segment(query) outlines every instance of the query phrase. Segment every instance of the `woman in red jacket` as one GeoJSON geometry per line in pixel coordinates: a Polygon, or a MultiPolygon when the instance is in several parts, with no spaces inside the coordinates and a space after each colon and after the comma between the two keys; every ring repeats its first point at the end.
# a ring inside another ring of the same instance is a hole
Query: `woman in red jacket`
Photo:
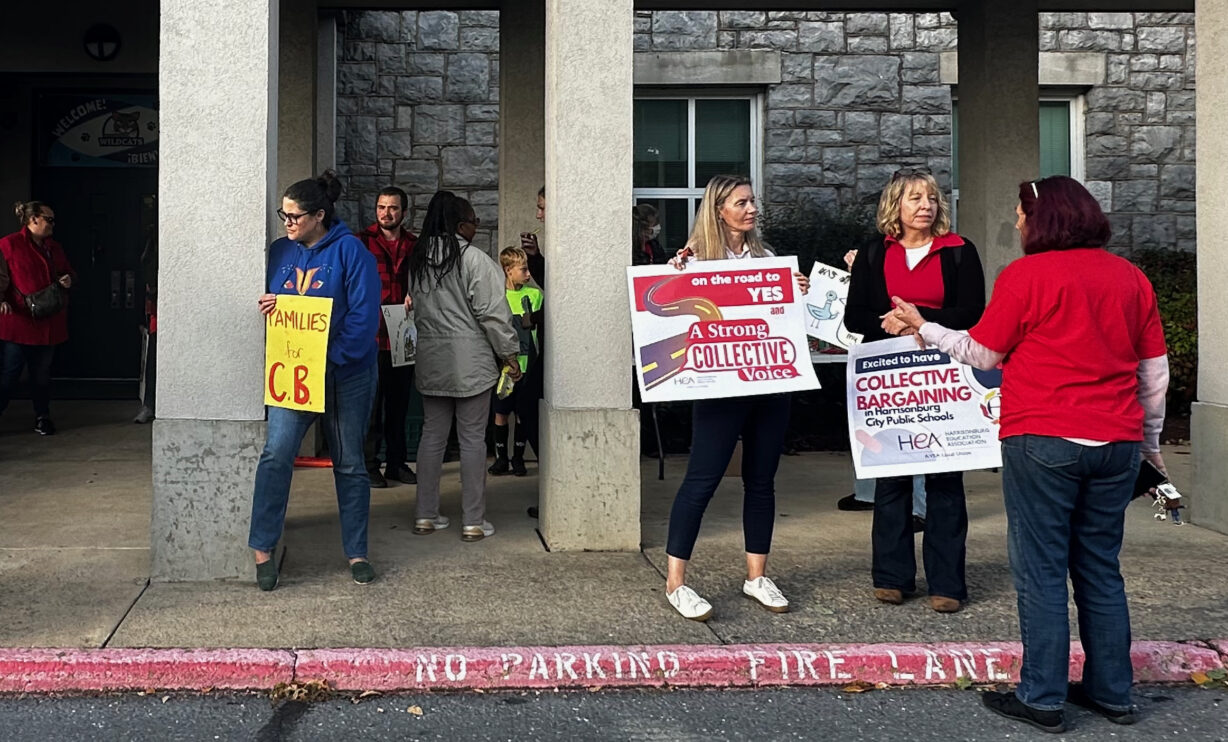
{"type": "Polygon", "coordinates": [[[54,210],[44,202],[32,201],[15,204],[20,230],[0,239],[0,255],[8,269],[10,283],[0,296],[0,414],[4,411],[24,365],[29,369],[31,394],[36,418],[35,431],[41,435],[54,435],[55,427],[50,418],[50,373],[55,346],[67,340],[67,289],[71,288],[74,274],[63,249],[52,238],[55,222],[54,210]],[[61,299],[62,308],[48,316],[35,318],[25,300],[53,285],[63,292],[61,299]]]}

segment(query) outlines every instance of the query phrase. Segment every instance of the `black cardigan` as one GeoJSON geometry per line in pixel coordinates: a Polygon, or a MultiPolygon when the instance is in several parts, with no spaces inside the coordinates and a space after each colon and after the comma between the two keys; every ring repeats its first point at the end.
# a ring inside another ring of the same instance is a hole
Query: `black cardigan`
{"type": "MultiPolygon", "coordinates": [[[[939,252],[944,286],[943,309],[917,307],[925,320],[936,322],[950,329],[965,330],[975,325],[982,315],[985,305],[985,291],[983,270],[975,245],[965,238],[962,246],[941,248],[939,252]],[[957,261],[956,250],[961,252],[957,261]]],[[[887,290],[884,268],[886,249],[885,239],[880,236],[859,249],[853,264],[844,320],[845,327],[852,332],[861,334],[867,342],[893,337],[881,329],[881,316],[892,309],[891,298],[887,290]]]]}

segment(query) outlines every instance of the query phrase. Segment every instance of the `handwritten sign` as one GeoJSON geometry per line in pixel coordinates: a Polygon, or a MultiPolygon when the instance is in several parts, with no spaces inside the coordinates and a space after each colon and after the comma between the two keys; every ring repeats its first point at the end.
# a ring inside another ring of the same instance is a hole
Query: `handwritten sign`
{"type": "Polygon", "coordinates": [[[848,356],[847,385],[850,437],[856,473],[860,479],[994,468],[1002,466],[998,436],[1001,401],[1001,371],[983,372],[955,361],[936,348],[920,349],[912,336],[855,345],[848,356]]]}
{"type": "Polygon", "coordinates": [[[643,401],[650,402],[739,397],[819,388],[810,359],[802,317],[801,297],[795,281],[796,257],[747,260],[692,261],[683,272],[669,266],[642,266],[627,268],[637,372],[643,401]]]}
{"type": "Polygon", "coordinates": [[[321,413],[325,410],[325,378],[327,367],[327,351],[333,299],[325,297],[278,295],[275,310],[266,317],[265,405],[321,413]]]}
{"type": "Polygon", "coordinates": [[[849,332],[844,325],[844,314],[849,290],[850,274],[845,271],[817,262],[813,266],[810,276],[811,288],[805,299],[807,334],[828,343],[846,349],[862,340],[859,334],[849,332]]]}
{"type": "Polygon", "coordinates": [[[391,354],[391,367],[399,367],[415,364],[416,353],[417,333],[413,310],[406,310],[403,304],[381,305],[381,311],[389,334],[391,354]]]}

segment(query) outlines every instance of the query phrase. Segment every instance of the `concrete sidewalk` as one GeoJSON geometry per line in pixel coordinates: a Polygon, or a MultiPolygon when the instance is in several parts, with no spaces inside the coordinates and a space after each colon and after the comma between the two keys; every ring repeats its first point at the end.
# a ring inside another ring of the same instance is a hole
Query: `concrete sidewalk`
{"type": "MultiPolygon", "coordinates": [[[[285,535],[287,553],[278,590],[261,594],[251,581],[147,585],[150,493],[149,427],[130,424],[128,404],[61,402],[59,437],[39,438],[9,414],[0,423],[0,646],[22,648],[331,648],[495,647],[873,644],[1016,641],[1015,598],[1006,562],[999,476],[987,471],[967,475],[969,508],[968,573],[971,601],[962,613],[940,616],[919,599],[895,608],[875,602],[870,595],[869,513],[840,513],[834,503],[851,489],[852,474],[847,455],[817,453],[784,458],[778,478],[778,519],[770,572],[791,601],[793,612],[774,616],[742,597],[741,482],[726,479],[708,511],[688,582],[713,602],[717,614],[707,625],[682,620],[663,598],[664,540],[669,508],[686,464],[683,456],[668,459],[665,482],[656,480],[656,461],[643,461],[643,553],[549,553],[524,511],[536,500],[536,477],[489,479],[489,514],[498,534],[477,544],[461,543],[457,527],[425,537],[411,535],[414,487],[402,486],[373,492],[370,551],[380,579],[367,587],[352,584],[341,552],[330,470],[298,470],[285,535]]],[[[1123,558],[1136,639],[1174,642],[1228,638],[1228,585],[1221,566],[1228,562],[1228,537],[1199,528],[1157,523],[1141,501],[1130,507],[1123,558]]],[[[459,521],[459,486],[455,464],[445,468],[443,512],[459,521]]],[[[1166,456],[1176,482],[1188,481],[1186,451],[1172,450],[1166,456]]]]}

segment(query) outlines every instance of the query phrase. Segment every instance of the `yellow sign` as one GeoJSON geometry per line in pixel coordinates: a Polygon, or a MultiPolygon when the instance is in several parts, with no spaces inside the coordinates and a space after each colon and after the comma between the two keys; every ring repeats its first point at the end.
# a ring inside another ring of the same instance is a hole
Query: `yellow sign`
{"type": "Polygon", "coordinates": [[[327,366],[327,351],[333,299],[325,297],[311,297],[291,295],[278,295],[275,309],[266,319],[265,405],[321,413],[325,410],[325,378],[327,366]]]}

